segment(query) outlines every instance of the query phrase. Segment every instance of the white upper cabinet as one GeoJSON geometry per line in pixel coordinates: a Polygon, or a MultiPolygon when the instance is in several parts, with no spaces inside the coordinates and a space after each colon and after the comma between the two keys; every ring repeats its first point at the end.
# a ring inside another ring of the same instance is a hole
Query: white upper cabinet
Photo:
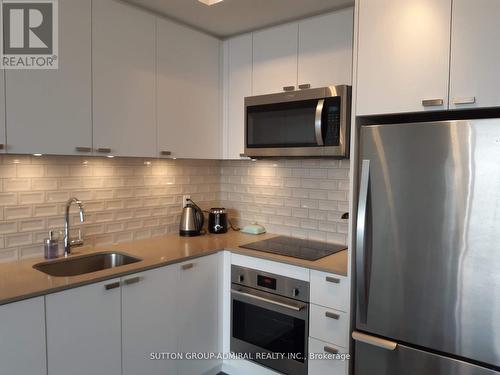
{"type": "Polygon", "coordinates": [[[121,295],[119,279],[115,279],[67,290],[46,296],[46,313],[48,374],[53,375],[121,375],[121,307],[120,303],[121,295]]]}
{"type": "Polygon", "coordinates": [[[123,277],[122,282],[122,347],[123,375],[138,375],[177,374],[177,366],[179,361],[173,360],[151,360],[148,354],[159,351],[177,353],[177,336],[183,332],[178,330],[176,308],[177,283],[179,274],[177,266],[173,265],[123,277]]]}
{"type": "Polygon", "coordinates": [[[91,0],[65,0],[59,2],[59,68],[55,70],[6,70],[6,93],[8,153],[79,154],[76,147],[83,147],[87,152],[91,152],[92,142],[91,94],[91,0]]]}
{"type": "Polygon", "coordinates": [[[451,0],[359,0],[358,66],[357,77],[357,114],[361,115],[402,112],[414,112],[426,110],[442,110],[448,108],[448,91],[451,0]]]}
{"type": "Polygon", "coordinates": [[[93,31],[92,36],[93,58],[93,119],[94,147],[99,153],[126,156],[151,157],[156,155],[155,78],[155,16],[116,0],[100,0],[93,2],[93,31]]]}
{"type": "Polygon", "coordinates": [[[341,84],[352,84],[352,57],[353,35],[353,8],[348,8],[343,10],[304,20],[299,22],[298,63],[298,85],[309,85],[313,88],[341,84]]]}
{"type": "Polygon", "coordinates": [[[0,306],[0,373],[5,374],[20,375],[35,374],[40,375],[47,374],[46,359],[45,313],[44,302],[44,296],[23,301],[12,303],[0,306]]]}
{"type": "Polygon", "coordinates": [[[222,131],[220,70],[221,62],[221,40],[164,19],[158,19],[157,36],[157,67],[158,71],[157,82],[158,152],[170,152],[172,157],[181,158],[219,159],[222,155],[222,131]]]}
{"type": "Polygon", "coordinates": [[[297,58],[298,36],[298,23],[291,23],[253,33],[253,95],[269,94],[283,91],[285,87],[295,88],[297,81],[297,58]]]}
{"type": "Polygon", "coordinates": [[[500,2],[496,0],[453,0],[451,59],[450,108],[454,109],[459,108],[482,107],[500,106],[500,76],[498,72],[498,68],[500,61],[500,46],[498,42],[500,38],[500,2]]]}
{"type": "Polygon", "coordinates": [[[227,103],[227,107],[225,123],[226,127],[224,145],[225,143],[224,158],[229,159],[238,159],[244,151],[244,124],[245,120],[244,105],[244,98],[252,95],[252,34],[246,34],[225,41],[225,60],[226,78],[225,92],[227,103]]]}

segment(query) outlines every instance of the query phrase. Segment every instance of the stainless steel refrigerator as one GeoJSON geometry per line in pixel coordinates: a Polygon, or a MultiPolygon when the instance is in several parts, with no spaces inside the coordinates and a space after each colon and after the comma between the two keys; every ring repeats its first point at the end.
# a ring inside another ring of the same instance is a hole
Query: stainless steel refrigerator
{"type": "Polygon", "coordinates": [[[500,119],[469,120],[362,126],[360,132],[359,194],[356,235],[356,328],[353,334],[355,346],[355,375],[491,375],[500,373],[500,119]]]}

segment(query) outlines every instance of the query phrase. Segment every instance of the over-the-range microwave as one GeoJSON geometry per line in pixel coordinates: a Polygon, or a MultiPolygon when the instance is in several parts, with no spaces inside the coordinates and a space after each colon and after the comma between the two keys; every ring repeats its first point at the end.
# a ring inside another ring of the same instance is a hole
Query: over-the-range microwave
{"type": "Polygon", "coordinates": [[[245,98],[245,155],[251,157],[317,157],[326,156],[342,158],[349,158],[349,144],[351,101],[351,86],[341,85],[248,97],[245,98]]]}

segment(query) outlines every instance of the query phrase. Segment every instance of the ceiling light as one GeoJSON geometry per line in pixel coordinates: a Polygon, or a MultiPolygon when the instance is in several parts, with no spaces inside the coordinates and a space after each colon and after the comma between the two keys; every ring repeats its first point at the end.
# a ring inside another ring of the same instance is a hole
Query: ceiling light
{"type": "Polygon", "coordinates": [[[39,153],[35,153],[35,154],[32,155],[36,157],[40,157],[44,154],[39,153]]]}
{"type": "Polygon", "coordinates": [[[114,158],[114,156],[112,155],[107,155],[107,158],[114,158]]]}
{"type": "Polygon", "coordinates": [[[224,1],[222,0],[197,0],[200,2],[206,5],[210,6],[218,3],[224,1]]]}

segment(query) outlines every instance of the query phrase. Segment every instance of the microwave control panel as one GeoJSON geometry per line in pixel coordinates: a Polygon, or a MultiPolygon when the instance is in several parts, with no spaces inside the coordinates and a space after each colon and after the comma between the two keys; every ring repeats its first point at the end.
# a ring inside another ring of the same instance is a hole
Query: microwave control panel
{"type": "Polygon", "coordinates": [[[323,114],[323,123],[324,145],[327,146],[340,146],[340,129],[341,125],[340,110],[340,97],[333,97],[329,98],[325,101],[326,107],[323,114]]]}

